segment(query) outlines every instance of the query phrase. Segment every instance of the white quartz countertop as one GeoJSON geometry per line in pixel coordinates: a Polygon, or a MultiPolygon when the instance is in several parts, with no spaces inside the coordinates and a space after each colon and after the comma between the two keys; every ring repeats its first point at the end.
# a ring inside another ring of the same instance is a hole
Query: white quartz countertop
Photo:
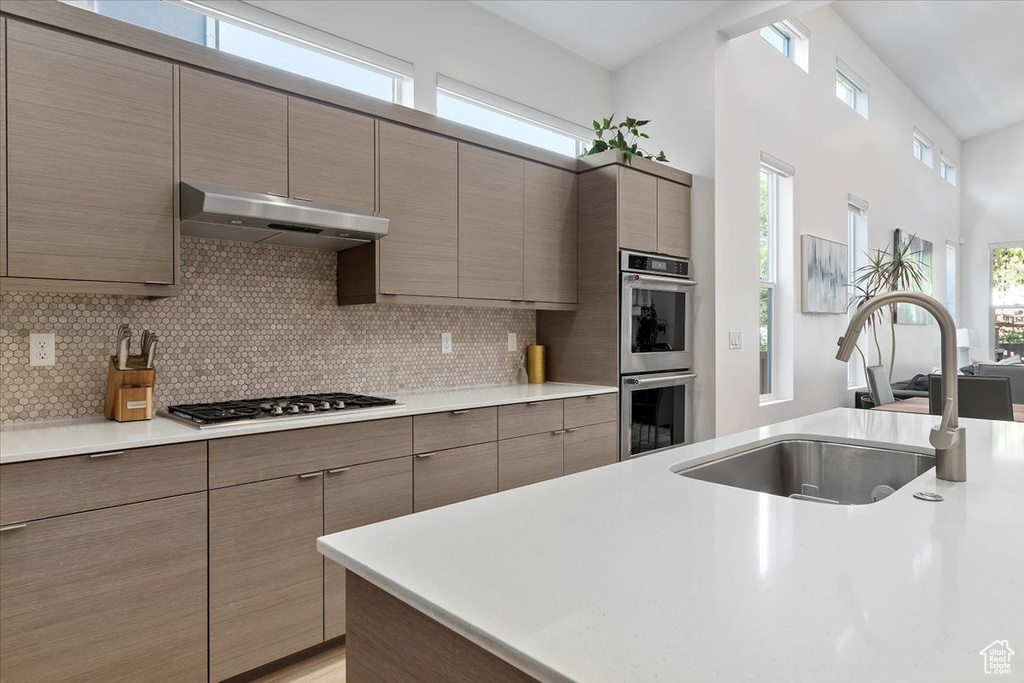
{"type": "MultiPolygon", "coordinates": [[[[547,681],[986,681],[981,650],[997,639],[1024,653],[1024,424],[966,419],[968,482],[956,484],[937,480],[932,469],[879,503],[855,506],[816,504],[699,481],[673,474],[672,467],[711,459],[713,454],[792,435],[900,446],[929,453],[928,432],[937,417],[842,408],[320,538],[318,548],[328,556],[536,678],[547,681]],[[915,491],[938,491],[946,500],[935,504],[912,498],[915,491]]],[[[1024,654],[1016,654],[1010,679],[1021,680],[1024,654]]]]}
{"type": "Polygon", "coordinates": [[[543,384],[491,385],[391,393],[403,406],[316,415],[306,418],[292,418],[246,422],[228,426],[198,429],[159,415],[148,421],[120,423],[99,418],[43,423],[29,423],[0,427],[0,464],[73,455],[126,449],[328,425],[541,400],[550,400],[617,392],[615,387],[551,382],[543,384]]]}

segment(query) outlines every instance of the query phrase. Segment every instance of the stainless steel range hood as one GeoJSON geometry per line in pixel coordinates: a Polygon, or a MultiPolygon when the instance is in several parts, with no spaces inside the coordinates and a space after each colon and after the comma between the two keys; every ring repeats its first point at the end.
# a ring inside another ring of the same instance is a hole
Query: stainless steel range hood
{"type": "Polygon", "coordinates": [[[229,189],[201,183],[180,183],[180,205],[181,231],[184,235],[224,240],[338,251],[361,245],[379,239],[388,233],[389,220],[375,212],[303,200],[229,189]]]}

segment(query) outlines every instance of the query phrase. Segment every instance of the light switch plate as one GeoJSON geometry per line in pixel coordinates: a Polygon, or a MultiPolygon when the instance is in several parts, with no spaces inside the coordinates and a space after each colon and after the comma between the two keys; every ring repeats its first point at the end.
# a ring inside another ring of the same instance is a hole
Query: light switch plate
{"type": "Polygon", "coordinates": [[[30,333],[29,338],[30,354],[29,365],[35,367],[47,367],[55,365],[55,335],[52,333],[30,333]]]}
{"type": "Polygon", "coordinates": [[[513,332],[509,332],[507,336],[507,351],[513,352],[517,350],[517,334],[513,332]]]}
{"type": "Polygon", "coordinates": [[[729,349],[742,349],[742,333],[739,331],[729,331],[729,349]]]}
{"type": "Polygon", "coordinates": [[[452,332],[441,332],[441,353],[444,355],[453,354],[452,332]]]}

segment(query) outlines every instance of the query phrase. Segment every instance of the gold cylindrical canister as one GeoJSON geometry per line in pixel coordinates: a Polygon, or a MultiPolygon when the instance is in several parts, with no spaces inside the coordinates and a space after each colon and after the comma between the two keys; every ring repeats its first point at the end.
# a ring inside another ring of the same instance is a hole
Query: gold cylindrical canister
{"type": "Polygon", "coordinates": [[[529,345],[527,348],[527,371],[529,383],[545,383],[546,379],[545,373],[546,351],[546,347],[542,345],[529,345]]]}

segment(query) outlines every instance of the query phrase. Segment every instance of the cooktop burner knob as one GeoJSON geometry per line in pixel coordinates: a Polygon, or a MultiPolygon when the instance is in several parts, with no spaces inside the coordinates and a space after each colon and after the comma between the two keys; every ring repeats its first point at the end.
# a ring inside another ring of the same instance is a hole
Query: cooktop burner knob
{"type": "Polygon", "coordinates": [[[287,412],[292,413],[297,413],[300,411],[300,407],[298,405],[294,404],[289,404],[287,407],[287,412]]]}
{"type": "Polygon", "coordinates": [[[330,402],[325,400],[326,401],[321,401],[319,404],[319,408],[322,410],[330,410],[331,406],[330,402]]]}
{"type": "Polygon", "coordinates": [[[281,405],[274,405],[269,407],[271,414],[275,415],[279,415],[283,414],[284,410],[281,405]]]}
{"type": "Polygon", "coordinates": [[[344,401],[340,400],[335,400],[333,403],[333,407],[336,409],[344,409],[346,405],[344,401]]]}
{"type": "Polygon", "coordinates": [[[306,412],[316,412],[317,408],[313,403],[303,403],[300,408],[306,412]]]}

